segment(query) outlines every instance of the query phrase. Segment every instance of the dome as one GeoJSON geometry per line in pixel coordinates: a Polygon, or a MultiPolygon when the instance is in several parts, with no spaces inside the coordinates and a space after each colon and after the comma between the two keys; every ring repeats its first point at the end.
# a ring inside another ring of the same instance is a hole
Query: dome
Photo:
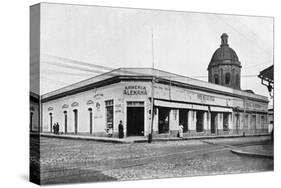
{"type": "Polygon", "coordinates": [[[238,65],[240,68],[241,64],[239,61],[239,59],[236,53],[233,49],[229,47],[228,42],[228,36],[225,32],[221,37],[221,43],[220,48],[217,49],[213,55],[211,59],[211,61],[208,67],[208,68],[212,67],[216,65],[223,64],[231,64],[238,65]],[[228,63],[224,62],[227,60],[228,60],[228,63]]]}
{"type": "Polygon", "coordinates": [[[238,62],[240,64],[238,57],[235,51],[231,48],[227,46],[223,46],[223,47],[218,48],[215,52],[212,57],[211,62],[218,61],[231,60],[233,62],[238,62]]]}

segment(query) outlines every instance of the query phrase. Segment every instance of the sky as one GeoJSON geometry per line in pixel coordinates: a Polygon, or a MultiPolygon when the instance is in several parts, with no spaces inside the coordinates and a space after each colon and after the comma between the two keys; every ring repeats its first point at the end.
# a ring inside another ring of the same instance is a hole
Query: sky
{"type": "MultiPolygon", "coordinates": [[[[267,88],[261,84],[257,76],[261,70],[273,64],[273,18],[265,17],[230,15],[184,12],[104,7],[69,5],[43,3],[41,9],[40,68],[40,94],[46,93],[119,67],[151,67],[154,61],[154,68],[194,78],[207,81],[208,77],[207,67],[215,50],[220,46],[220,35],[226,32],[229,36],[228,42],[230,47],[234,49],[238,56],[242,66],[241,89],[252,89],[257,94],[268,96],[267,88]]],[[[39,76],[31,69],[31,79],[35,79],[39,76]]],[[[31,64],[39,63],[31,58],[31,64]]]]}

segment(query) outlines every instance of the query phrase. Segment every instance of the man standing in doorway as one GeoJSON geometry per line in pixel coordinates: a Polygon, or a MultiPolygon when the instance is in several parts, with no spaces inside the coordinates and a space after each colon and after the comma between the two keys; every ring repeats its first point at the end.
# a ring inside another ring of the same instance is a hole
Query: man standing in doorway
{"type": "Polygon", "coordinates": [[[124,129],[123,124],[121,119],[120,122],[118,126],[119,138],[123,138],[124,136],[124,129]]]}

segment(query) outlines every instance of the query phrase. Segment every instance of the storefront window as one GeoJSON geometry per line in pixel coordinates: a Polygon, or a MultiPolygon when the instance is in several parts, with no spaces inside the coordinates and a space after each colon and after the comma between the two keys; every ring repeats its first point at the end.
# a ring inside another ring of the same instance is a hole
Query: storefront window
{"type": "Polygon", "coordinates": [[[113,129],[113,100],[107,100],[109,101],[105,101],[106,109],[106,125],[108,129],[113,129]]]}

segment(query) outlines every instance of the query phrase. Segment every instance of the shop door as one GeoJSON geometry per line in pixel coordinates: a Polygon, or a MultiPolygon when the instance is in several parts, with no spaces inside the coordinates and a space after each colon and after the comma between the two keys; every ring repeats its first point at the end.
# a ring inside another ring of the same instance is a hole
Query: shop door
{"type": "Polygon", "coordinates": [[[197,111],[196,114],[197,119],[196,126],[196,131],[199,132],[203,132],[203,123],[204,119],[203,118],[204,112],[202,111],[197,111]]]}
{"type": "Polygon", "coordinates": [[[143,136],[144,134],[144,103],[142,102],[128,102],[127,105],[127,136],[143,136]]]}
{"type": "Polygon", "coordinates": [[[217,122],[216,124],[217,120],[217,115],[219,114],[215,112],[211,112],[211,133],[214,134],[216,133],[217,122]]]}
{"type": "Polygon", "coordinates": [[[184,128],[183,127],[183,132],[187,132],[188,130],[188,110],[180,109],[179,112],[179,123],[182,124],[184,128]]]}
{"type": "Polygon", "coordinates": [[[239,131],[240,123],[240,118],[239,114],[236,114],[235,116],[236,120],[235,118],[236,126],[236,132],[238,135],[239,131]]]}
{"type": "Polygon", "coordinates": [[[78,119],[77,110],[75,110],[77,109],[73,110],[74,114],[74,133],[77,134],[78,130],[78,119]]]}
{"type": "Polygon", "coordinates": [[[169,133],[169,117],[170,109],[168,108],[159,108],[159,125],[158,130],[159,128],[159,134],[164,133],[169,133]]]}

